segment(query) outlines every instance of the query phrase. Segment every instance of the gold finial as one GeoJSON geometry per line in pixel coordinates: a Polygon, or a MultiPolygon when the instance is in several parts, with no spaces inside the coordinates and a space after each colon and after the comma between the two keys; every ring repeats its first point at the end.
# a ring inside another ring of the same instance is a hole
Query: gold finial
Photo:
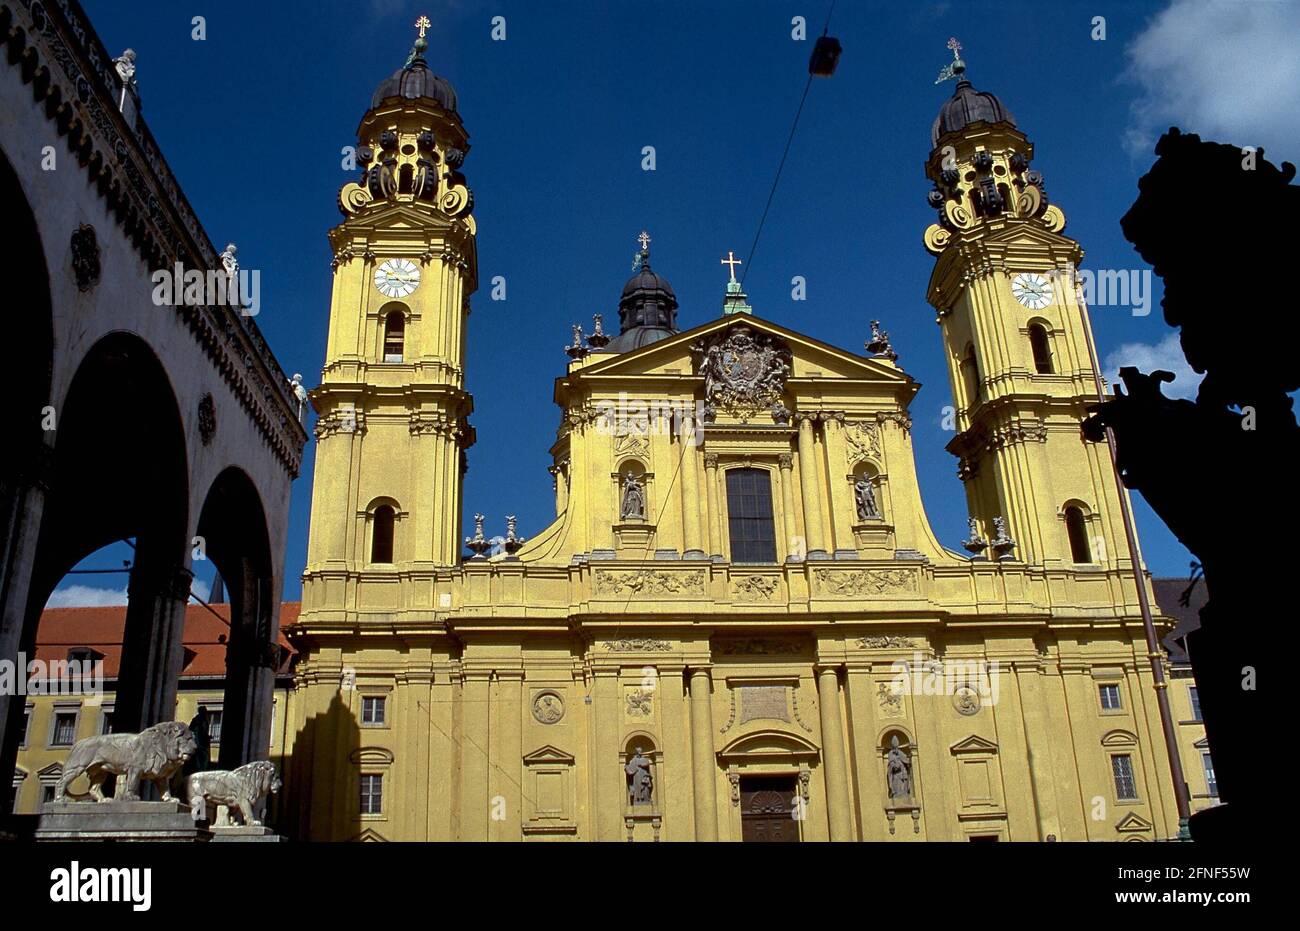
{"type": "Polygon", "coordinates": [[[647,252],[649,244],[652,240],[648,233],[643,230],[637,238],[642,247],[642,251],[647,252]]]}
{"type": "Polygon", "coordinates": [[[431,22],[426,15],[421,14],[415,22],[415,25],[418,30],[418,36],[420,39],[424,39],[427,28],[431,27],[431,22]]]}
{"type": "Polygon", "coordinates": [[[727,259],[721,260],[720,264],[729,265],[730,281],[736,283],[735,266],[743,264],[743,261],[735,258],[733,250],[729,250],[727,259]]]}
{"type": "Polygon", "coordinates": [[[947,47],[953,52],[954,61],[959,58],[959,53],[962,48],[962,45],[956,37],[950,37],[947,43],[947,47]]]}

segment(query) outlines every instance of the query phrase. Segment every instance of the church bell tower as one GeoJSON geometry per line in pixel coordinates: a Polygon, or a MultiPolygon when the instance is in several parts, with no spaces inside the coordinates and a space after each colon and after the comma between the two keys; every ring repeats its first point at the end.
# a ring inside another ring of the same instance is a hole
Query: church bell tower
{"type": "Polygon", "coordinates": [[[956,78],[956,88],[934,122],[926,175],[934,183],[927,200],[939,217],[925,232],[924,245],[937,258],[926,296],[938,312],[953,393],[955,435],[946,448],[957,457],[973,524],[969,550],[981,557],[1008,558],[1054,567],[1131,568],[1120,511],[1118,487],[1105,445],[1085,441],[1079,429],[1088,405],[1097,403],[1096,372],[1087,312],[1073,281],[1083,253],[1078,243],[1063,234],[1066,216],[1048,200],[1041,173],[1029,167],[1035,150],[998,97],[971,86],[955,39],[948,42],[954,58],[939,79],[956,78]]]}
{"type": "Polygon", "coordinates": [[[458,563],[462,485],[466,449],[473,444],[472,399],[464,387],[465,338],[470,296],[478,286],[472,195],[460,170],[469,146],[451,84],[431,71],[425,59],[427,18],[416,21],[420,34],[405,64],[378,86],[357,131],[356,161],[361,177],[343,186],[337,200],[345,220],[328,233],[333,251],[333,288],[326,355],[321,385],[310,394],[317,413],[315,480],[304,594],[304,614],[343,606],[358,579],[379,582],[458,563]]]}

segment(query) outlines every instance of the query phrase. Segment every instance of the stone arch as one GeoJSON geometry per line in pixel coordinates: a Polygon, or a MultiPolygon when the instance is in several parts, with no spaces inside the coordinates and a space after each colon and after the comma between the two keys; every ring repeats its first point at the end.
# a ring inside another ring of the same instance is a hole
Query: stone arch
{"type": "MultiPolygon", "coordinates": [[[[60,406],[24,609],[20,646],[28,654],[34,653],[41,612],[58,582],[82,559],[111,542],[134,540],[120,675],[114,710],[116,727],[127,733],[172,718],[183,655],[182,639],[185,605],[190,593],[189,473],[185,426],[168,373],[148,343],[132,333],[117,331],[100,338],[81,359],[60,406]]],[[[17,737],[7,728],[1,766],[12,767],[17,737]]]]}
{"type": "Polygon", "coordinates": [[[279,663],[278,634],[278,608],[274,601],[275,583],[266,514],[256,486],[243,470],[230,466],[219,474],[207,491],[196,531],[204,546],[203,557],[212,561],[228,590],[230,634],[227,641],[226,676],[219,764],[228,769],[265,757],[269,745],[272,681],[279,663]]]}
{"type": "Polygon", "coordinates": [[[648,805],[652,808],[661,808],[662,783],[661,779],[663,755],[656,738],[647,731],[637,730],[628,734],[624,740],[619,762],[624,769],[625,793],[625,805],[630,809],[641,807],[648,805]],[[636,802],[634,797],[633,776],[627,772],[627,766],[638,753],[649,760],[650,787],[650,797],[648,802],[636,802]]]}
{"type": "Polygon", "coordinates": [[[1060,514],[1064,523],[1068,546],[1072,562],[1079,564],[1090,564],[1096,562],[1098,554],[1094,552],[1089,526],[1093,523],[1094,515],[1088,504],[1080,499],[1071,499],[1063,503],[1060,514]]]}
{"type": "Polygon", "coordinates": [[[391,301],[380,307],[380,360],[386,362],[403,362],[407,356],[407,331],[411,313],[408,305],[397,301],[391,301]]]}
{"type": "Polygon", "coordinates": [[[382,495],[374,498],[367,504],[363,513],[364,527],[361,543],[363,550],[363,562],[379,565],[390,565],[399,560],[398,529],[406,515],[397,499],[390,496],[382,495]]]}
{"type": "Polygon", "coordinates": [[[1025,331],[1034,368],[1035,374],[1056,374],[1057,371],[1053,329],[1049,321],[1041,317],[1034,317],[1029,321],[1025,331]]]}

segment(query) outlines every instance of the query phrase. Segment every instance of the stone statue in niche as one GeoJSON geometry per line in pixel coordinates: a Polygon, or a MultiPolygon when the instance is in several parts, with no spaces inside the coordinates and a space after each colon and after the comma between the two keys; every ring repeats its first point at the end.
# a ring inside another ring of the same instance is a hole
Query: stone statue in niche
{"type": "Polygon", "coordinates": [[[886,770],[889,798],[891,802],[910,801],[912,794],[911,762],[907,752],[900,747],[898,738],[895,734],[890,741],[890,749],[886,757],[886,770]]]}
{"type": "Polygon", "coordinates": [[[644,756],[641,747],[637,747],[625,766],[625,772],[628,782],[628,796],[631,805],[647,805],[652,804],[653,796],[653,778],[651,772],[652,762],[649,757],[644,756]]]}
{"type": "Polygon", "coordinates": [[[620,520],[643,520],[645,516],[645,499],[643,487],[638,481],[634,473],[629,471],[625,476],[620,514],[620,520]]]}
{"type": "Polygon", "coordinates": [[[860,522],[880,518],[880,514],[872,483],[869,477],[864,475],[857,478],[854,486],[857,517],[860,522]]]}

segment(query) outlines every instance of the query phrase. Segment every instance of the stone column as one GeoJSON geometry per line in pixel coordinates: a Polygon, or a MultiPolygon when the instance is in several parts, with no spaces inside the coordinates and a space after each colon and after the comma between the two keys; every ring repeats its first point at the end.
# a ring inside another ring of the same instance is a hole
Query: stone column
{"type": "Polygon", "coordinates": [[[152,554],[143,542],[137,546],[135,565],[130,575],[121,667],[114,709],[115,731],[136,732],[160,722],[174,720],[178,679],[183,661],[183,632],[186,606],[193,576],[189,569],[181,565],[167,565],[158,554],[152,554]]]}
{"type": "Polygon", "coordinates": [[[721,516],[722,489],[719,484],[720,479],[718,455],[714,453],[705,453],[704,458],[706,473],[706,492],[710,532],[709,553],[720,557],[724,550],[723,544],[724,538],[721,516]]]}
{"type": "Polygon", "coordinates": [[[701,520],[700,516],[701,502],[696,456],[695,422],[691,415],[682,417],[682,431],[681,435],[682,453],[681,469],[682,483],[684,559],[702,559],[706,557],[703,547],[701,520]]]}
{"type": "Polygon", "coordinates": [[[813,559],[827,557],[825,546],[822,519],[821,492],[821,477],[817,468],[813,421],[815,414],[803,413],[795,415],[799,420],[798,451],[808,558],[813,559]]]}
{"type": "Polygon", "coordinates": [[[851,529],[856,517],[856,507],[850,492],[850,487],[844,478],[846,468],[844,450],[843,422],[844,412],[825,412],[822,417],[825,438],[826,470],[829,479],[831,527],[828,542],[833,544],[836,554],[843,552],[847,556],[856,557],[856,548],[851,529]]]}
{"type": "Polygon", "coordinates": [[[847,759],[843,736],[837,670],[833,667],[821,667],[817,672],[818,691],[822,744],[822,756],[824,764],[830,837],[832,841],[853,841],[853,824],[848,782],[847,759]]]}
{"type": "Polygon", "coordinates": [[[778,457],[780,476],[784,528],[786,536],[785,550],[787,562],[796,561],[801,558],[802,554],[797,554],[796,540],[798,536],[793,487],[793,455],[789,453],[780,453],[778,457]]]}
{"type": "MultiPolygon", "coordinates": [[[[24,642],[34,643],[35,636],[24,638],[30,583],[36,555],[38,538],[52,464],[52,450],[41,442],[31,455],[26,468],[17,470],[18,474],[0,481],[0,501],[4,502],[2,548],[0,552],[0,658],[16,662],[24,642]]],[[[12,774],[17,757],[19,734],[23,727],[24,695],[0,694],[0,772],[12,774]]],[[[0,782],[0,804],[11,805],[11,781],[0,782]]],[[[16,675],[26,675],[26,670],[15,668],[16,675]]]]}
{"type": "Polygon", "coordinates": [[[711,709],[711,682],[709,668],[691,668],[689,675],[693,769],[694,816],[697,841],[717,841],[718,835],[716,800],[716,774],[717,766],[714,755],[713,724],[711,709]]]}

